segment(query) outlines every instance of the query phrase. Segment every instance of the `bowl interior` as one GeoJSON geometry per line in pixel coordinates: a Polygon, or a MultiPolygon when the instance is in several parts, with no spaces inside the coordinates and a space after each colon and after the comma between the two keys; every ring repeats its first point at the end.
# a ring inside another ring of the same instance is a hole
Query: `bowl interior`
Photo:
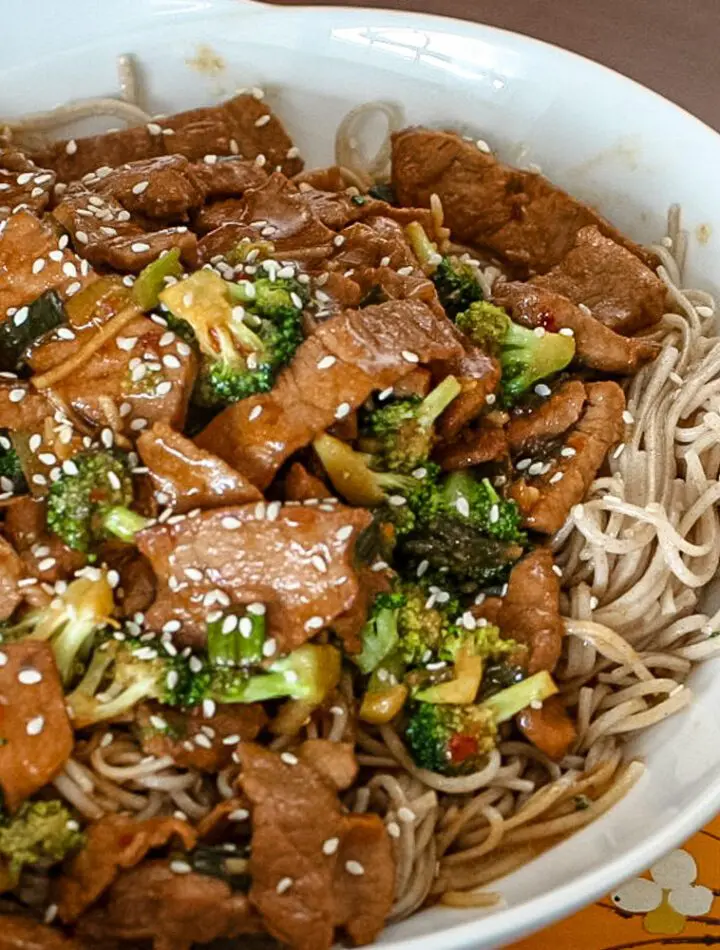
{"type": "MultiPolygon", "coordinates": [[[[375,98],[401,104],[407,122],[452,128],[485,139],[513,164],[538,164],[545,174],[572,193],[591,202],[636,240],[658,240],[663,234],[668,205],[679,201],[691,239],[687,283],[711,290],[720,288],[720,191],[717,187],[720,137],[686,113],[630,81],[579,57],[513,34],[441,18],[363,10],[274,8],[242,0],[134,0],[104,6],[101,18],[92,0],[59,6],[51,0],[36,0],[32,12],[47,27],[37,36],[20,7],[7,14],[0,78],[0,115],[15,115],[90,95],[117,95],[116,54],[133,53],[140,67],[145,101],[151,112],[164,113],[213,103],[246,86],[262,86],[311,166],[332,163],[335,127],[351,107],[375,98]]],[[[719,660],[696,671],[692,682],[697,699],[690,709],[634,741],[630,750],[647,761],[648,772],[628,797],[599,821],[501,882],[506,907],[487,913],[432,910],[389,928],[379,942],[389,948],[453,950],[499,946],[578,908],[649,865],[661,853],[680,843],[720,808],[720,708],[712,691],[719,660]]]]}

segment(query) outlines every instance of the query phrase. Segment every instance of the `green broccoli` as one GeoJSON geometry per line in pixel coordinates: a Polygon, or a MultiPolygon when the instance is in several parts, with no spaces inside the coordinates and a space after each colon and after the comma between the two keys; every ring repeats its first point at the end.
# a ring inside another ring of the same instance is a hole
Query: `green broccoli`
{"type": "Polygon", "coordinates": [[[116,450],[94,448],[80,452],[64,463],[62,474],[50,487],[47,500],[47,526],[70,547],[88,553],[95,546],[112,535],[126,539],[130,525],[134,525],[132,535],[142,524],[138,516],[126,507],[133,502],[133,484],[128,457],[116,450]]]}
{"type": "Polygon", "coordinates": [[[529,329],[514,323],[503,309],[484,301],[474,303],[467,309],[457,315],[456,326],[486,352],[499,358],[502,372],[501,389],[505,403],[511,405],[539,381],[564,369],[573,359],[575,352],[575,338],[558,333],[551,333],[540,327],[529,329]]]}
{"type": "Polygon", "coordinates": [[[266,618],[264,613],[247,611],[243,614],[229,613],[217,620],[207,623],[207,648],[210,665],[220,667],[243,667],[259,665],[263,659],[263,648],[266,638],[266,618]]]}
{"type": "Polygon", "coordinates": [[[65,684],[71,682],[83,666],[83,661],[98,633],[106,628],[110,621],[114,605],[112,589],[105,574],[99,572],[96,578],[81,577],[73,581],[62,594],[54,598],[47,606],[27,613],[17,625],[4,629],[4,636],[11,638],[16,637],[45,640],[52,646],[60,675],[65,684]]]}
{"type": "Polygon", "coordinates": [[[78,825],[63,803],[57,800],[25,802],[15,814],[0,824],[0,854],[7,861],[11,878],[16,884],[24,867],[37,866],[43,870],[63,860],[66,855],[82,847],[84,839],[78,825]]]}
{"type": "Polygon", "coordinates": [[[443,485],[443,499],[445,512],[450,516],[468,523],[486,535],[500,540],[524,544],[527,540],[527,536],[521,529],[522,518],[516,502],[501,497],[488,479],[477,480],[466,470],[455,472],[448,476],[443,485]]]}
{"type": "Polygon", "coordinates": [[[495,745],[498,725],[509,720],[532,703],[540,702],[557,693],[557,688],[548,672],[542,671],[494,695],[480,704],[460,705],[446,705],[423,702],[417,703],[406,726],[405,738],[412,756],[418,766],[447,775],[462,775],[472,773],[482,767],[484,757],[495,745]]]}
{"type": "Polygon", "coordinates": [[[417,703],[409,720],[405,733],[405,739],[413,759],[418,766],[440,774],[455,776],[469,774],[482,768],[484,756],[495,747],[497,730],[492,713],[477,705],[454,706],[417,703]]]}
{"type": "Polygon", "coordinates": [[[431,241],[420,222],[413,222],[405,229],[411,245],[423,269],[433,280],[441,303],[449,317],[454,319],[458,313],[465,310],[477,301],[482,301],[484,296],[483,291],[472,266],[455,255],[443,256],[438,253],[436,245],[431,241]]]}
{"type": "Polygon", "coordinates": [[[221,703],[253,703],[282,698],[300,699],[313,704],[320,704],[337,685],[340,677],[341,665],[340,652],[332,646],[307,643],[285,656],[274,660],[266,667],[253,670],[229,668],[218,664],[209,671],[205,696],[221,703]]]}
{"type": "Polygon", "coordinates": [[[303,285],[291,278],[259,278],[253,282],[229,283],[210,270],[200,270],[161,292],[160,299],[176,320],[183,320],[191,327],[201,358],[201,372],[193,397],[202,405],[220,407],[271,389],[278,371],[291,360],[303,338],[302,311],[307,302],[307,293],[303,285]]]}
{"type": "Polygon", "coordinates": [[[410,473],[429,460],[435,441],[435,423],[444,411],[461,391],[461,385],[454,376],[448,376],[423,399],[417,397],[392,401],[372,410],[364,421],[364,427],[371,440],[371,448],[373,452],[373,467],[385,470],[410,473]]]}
{"type": "Polygon", "coordinates": [[[16,494],[27,493],[28,487],[19,456],[6,430],[1,430],[0,435],[0,490],[3,494],[9,492],[16,494]]]}
{"type": "Polygon", "coordinates": [[[66,699],[76,728],[82,728],[100,722],[124,716],[137,704],[146,700],[157,700],[165,705],[187,707],[195,706],[205,698],[207,683],[204,666],[197,657],[189,659],[167,654],[161,646],[127,636],[124,640],[106,639],[96,647],[81,680],[66,699]]]}
{"type": "Polygon", "coordinates": [[[179,278],[183,273],[183,268],[180,262],[180,248],[173,248],[147,265],[138,275],[132,287],[132,295],[134,300],[143,311],[150,311],[159,305],[160,293],[166,288],[166,278],[179,278]]]}

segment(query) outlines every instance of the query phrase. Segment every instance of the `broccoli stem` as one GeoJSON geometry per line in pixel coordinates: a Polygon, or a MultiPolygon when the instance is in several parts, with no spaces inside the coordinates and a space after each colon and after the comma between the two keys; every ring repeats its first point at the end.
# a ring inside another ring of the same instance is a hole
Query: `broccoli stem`
{"type": "Polygon", "coordinates": [[[108,509],[103,515],[102,520],[105,530],[119,539],[130,544],[134,543],[136,534],[149,525],[149,519],[127,508],[120,506],[116,506],[108,509]]]}
{"type": "Polygon", "coordinates": [[[379,610],[375,616],[364,626],[361,636],[363,647],[361,653],[352,658],[363,673],[368,674],[374,671],[395,647],[399,639],[397,623],[398,608],[385,607],[379,610]]]}
{"type": "Polygon", "coordinates": [[[233,667],[259,664],[263,657],[263,647],[266,637],[266,616],[252,613],[243,615],[229,614],[207,625],[207,648],[210,661],[213,665],[221,667],[233,667]]]}
{"type": "Polygon", "coordinates": [[[430,429],[444,411],[462,391],[462,387],[456,377],[450,375],[435,387],[423,400],[418,410],[417,418],[418,422],[422,427],[430,429]]]}
{"type": "Polygon", "coordinates": [[[509,720],[521,711],[535,702],[540,702],[557,693],[558,689],[549,673],[545,671],[541,671],[499,692],[480,703],[481,707],[491,712],[496,723],[500,724],[509,720]]]}

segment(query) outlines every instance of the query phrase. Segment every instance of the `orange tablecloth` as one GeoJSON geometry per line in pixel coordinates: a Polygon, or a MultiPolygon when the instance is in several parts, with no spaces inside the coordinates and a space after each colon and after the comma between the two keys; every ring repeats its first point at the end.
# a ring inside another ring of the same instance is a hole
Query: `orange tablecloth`
{"type": "Polygon", "coordinates": [[[720,815],[678,851],[657,862],[646,874],[626,883],[604,899],[546,930],[511,946],[513,950],[635,950],[642,947],[651,950],[675,947],[691,950],[695,948],[720,947],[720,815]]]}

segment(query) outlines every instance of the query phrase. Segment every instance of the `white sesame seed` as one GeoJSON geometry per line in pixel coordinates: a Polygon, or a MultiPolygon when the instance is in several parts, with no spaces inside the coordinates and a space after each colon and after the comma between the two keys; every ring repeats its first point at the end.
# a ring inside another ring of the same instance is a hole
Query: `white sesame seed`
{"type": "Polygon", "coordinates": [[[564,477],[564,472],[556,472],[549,480],[549,484],[555,484],[561,481],[564,477]]]}
{"type": "Polygon", "coordinates": [[[253,602],[246,607],[246,612],[255,616],[264,616],[266,613],[266,608],[265,604],[257,602],[253,602]]]}
{"type": "Polygon", "coordinates": [[[200,748],[211,749],[212,747],[212,742],[210,738],[203,733],[199,733],[194,736],[192,741],[200,748]]]}
{"type": "Polygon", "coordinates": [[[48,571],[55,567],[56,563],[56,558],[52,557],[48,557],[41,560],[38,564],[38,570],[42,572],[48,571]]]}
{"type": "Polygon", "coordinates": [[[150,245],[144,242],[134,242],[130,247],[131,251],[135,253],[141,253],[150,250],[150,245]]]}
{"type": "Polygon", "coordinates": [[[161,396],[165,395],[171,392],[173,386],[170,381],[163,381],[156,386],[155,393],[156,395],[161,396]]]}
{"type": "Polygon", "coordinates": [[[261,405],[257,405],[253,407],[248,416],[249,421],[255,421],[261,415],[263,411],[263,407],[261,405]]]}
{"type": "Polygon", "coordinates": [[[349,415],[352,410],[352,408],[350,404],[346,402],[340,404],[337,408],[335,412],[335,418],[339,420],[344,418],[349,415]]]}
{"type": "Polygon", "coordinates": [[[324,621],[322,617],[318,616],[312,616],[305,624],[305,629],[308,631],[321,629],[324,625],[324,621]]]}
{"type": "Polygon", "coordinates": [[[29,668],[20,671],[18,675],[18,681],[24,685],[34,685],[40,683],[43,678],[41,673],[35,669],[29,668]]]}
{"type": "Polygon", "coordinates": [[[318,370],[323,370],[328,369],[333,366],[336,362],[336,357],[332,356],[325,356],[318,361],[317,366],[318,370]]]}
{"type": "Polygon", "coordinates": [[[574,331],[570,328],[562,328],[558,331],[560,335],[561,335],[569,337],[573,337],[574,335],[574,331]]]}
{"type": "Polygon", "coordinates": [[[285,877],[280,880],[276,886],[276,892],[280,895],[284,894],[292,887],[293,883],[293,879],[289,877],[285,877]]]}
{"type": "Polygon", "coordinates": [[[204,699],[202,704],[203,714],[204,718],[208,719],[212,719],[214,717],[216,710],[216,703],[211,699],[204,699]]]}
{"type": "Polygon", "coordinates": [[[264,167],[267,162],[266,156],[262,154],[258,154],[255,159],[255,163],[260,167],[264,167]]]}
{"type": "Polygon", "coordinates": [[[544,467],[544,463],[538,461],[531,464],[528,469],[528,473],[532,476],[534,476],[542,474],[544,467]]]}
{"type": "Polygon", "coordinates": [[[629,425],[634,422],[634,418],[631,412],[627,409],[623,411],[622,418],[625,423],[629,425]]]}
{"type": "Polygon", "coordinates": [[[336,531],[335,537],[338,541],[343,542],[347,541],[352,535],[354,531],[354,527],[351,525],[344,525],[336,531]]]}
{"type": "Polygon", "coordinates": [[[563,575],[562,569],[556,564],[554,564],[552,568],[553,572],[559,577],[562,577],[563,575]]]}
{"type": "Polygon", "coordinates": [[[37,259],[33,262],[31,270],[33,274],[39,274],[44,268],[46,263],[44,259],[37,259]]]}
{"type": "Polygon", "coordinates": [[[533,332],[537,337],[542,338],[546,333],[545,327],[540,326],[533,328],[533,332]]]}
{"type": "Polygon", "coordinates": [[[390,821],[387,825],[387,831],[390,837],[397,839],[401,837],[401,830],[399,825],[395,822],[390,821]]]}
{"type": "Polygon", "coordinates": [[[39,715],[29,720],[26,726],[26,733],[30,736],[38,736],[43,730],[45,723],[44,716],[39,715]]]}
{"type": "Polygon", "coordinates": [[[387,497],[388,503],[393,507],[401,508],[407,504],[407,500],[403,496],[399,495],[392,495],[387,497]]]}
{"type": "Polygon", "coordinates": [[[271,120],[271,116],[268,112],[268,114],[262,116],[257,119],[254,123],[256,127],[262,127],[268,124],[271,120]]]}
{"type": "Polygon", "coordinates": [[[353,876],[363,876],[365,872],[363,865],[356,861],[350,860],[345,863],[345,868],[348,873],[353,876]]]}
{"type": "Polygon", "coordinates": [[[410,363],[415,364],[419,363],[419,357],[416,353],[406,350],[402,350],[402,356],[405,361],[410,363]]]}
{"type": "Polygon", "coordinates": [[[125,337],[119,336],[116,340],[116,344],[118,348],[124,351],[129,352],[133,349],[137,342],[138,338],[136,337],[125,337]]]}
{"type": "Polygon", "coordinates": [[[41,463],[50,466],[54,465],[57,461],[56,456],[52,453],[46,452],[42,452],[44,453],[39,453],[38,458],[41,463]]]}
{"type": "Polygon", "coordinates": [[[406,823],[414,823],[416,819],[416,815],[410,808],[403,806],[398,811],[398,817],[401,822],[406,823]]]}
{"type": "Polygon", "coordinates": [[[81,288],[81,282],[75,281],[68,286],[66,290],[66,296],[70,297],[77,293],[81,288]]]}
{"type": "Polygon", "coordinates": [[[560,454],[562,457],[569,458],[576,456],[576,450],[570,446],[566,446],[561,449],[560,454]]]}
{"type": "Polygon", "coordinates": [[[70,139],[65,146],[65,151],[67,155],[72,155],[76,154],[78,146],[74,139],[70,139]]]}
{"type": "Polygon", "coordinates": [[[536,394],[541,397],[546,397],[551,395],[551,389],[547,385],[543,383],[539,383],[533,388],[536,394]]]}
{"type": "Polygon", "coordinates": [[[77,278],[77,269],[75,265],[70,261],[66,261],[62,266],[62,270],[65,275],[70,278],[77,278]]]}
{"type": "Polygon", "coordinates": [[[179,860],[175,860],[170,863],[170,869],[173,873],[178,874],[188,874],[192,872],[192,868],[187,862],[179,860]]]}
{"type": "Polygon", "coordinates": [[[268,638],[263,645],[262,650],[264,656],[269,657],[273,656],[277,651],[277,644],[274,638],[268,638]]]}
{"type": "Polygon", "coordinates": [[[140,195],[147,189],[149,185],[149,181],[145,180],[139,182],[132,186],[132,193],[136,195],[140,195]]]}
{"type": "Polygon", "coordinates": [[[466,518],[470,516],[470,508],[468,500],[462,496],[457,499],[455,506],[457,510],[462,516],[466,518]]]}
{"type": "Polygon", "coordinates": [[[86,232],[82,230],[77,230],[75,233],[75,239],[79,242],[83,244],[88,244],[89,240],[88,236],[86,232]]]}

